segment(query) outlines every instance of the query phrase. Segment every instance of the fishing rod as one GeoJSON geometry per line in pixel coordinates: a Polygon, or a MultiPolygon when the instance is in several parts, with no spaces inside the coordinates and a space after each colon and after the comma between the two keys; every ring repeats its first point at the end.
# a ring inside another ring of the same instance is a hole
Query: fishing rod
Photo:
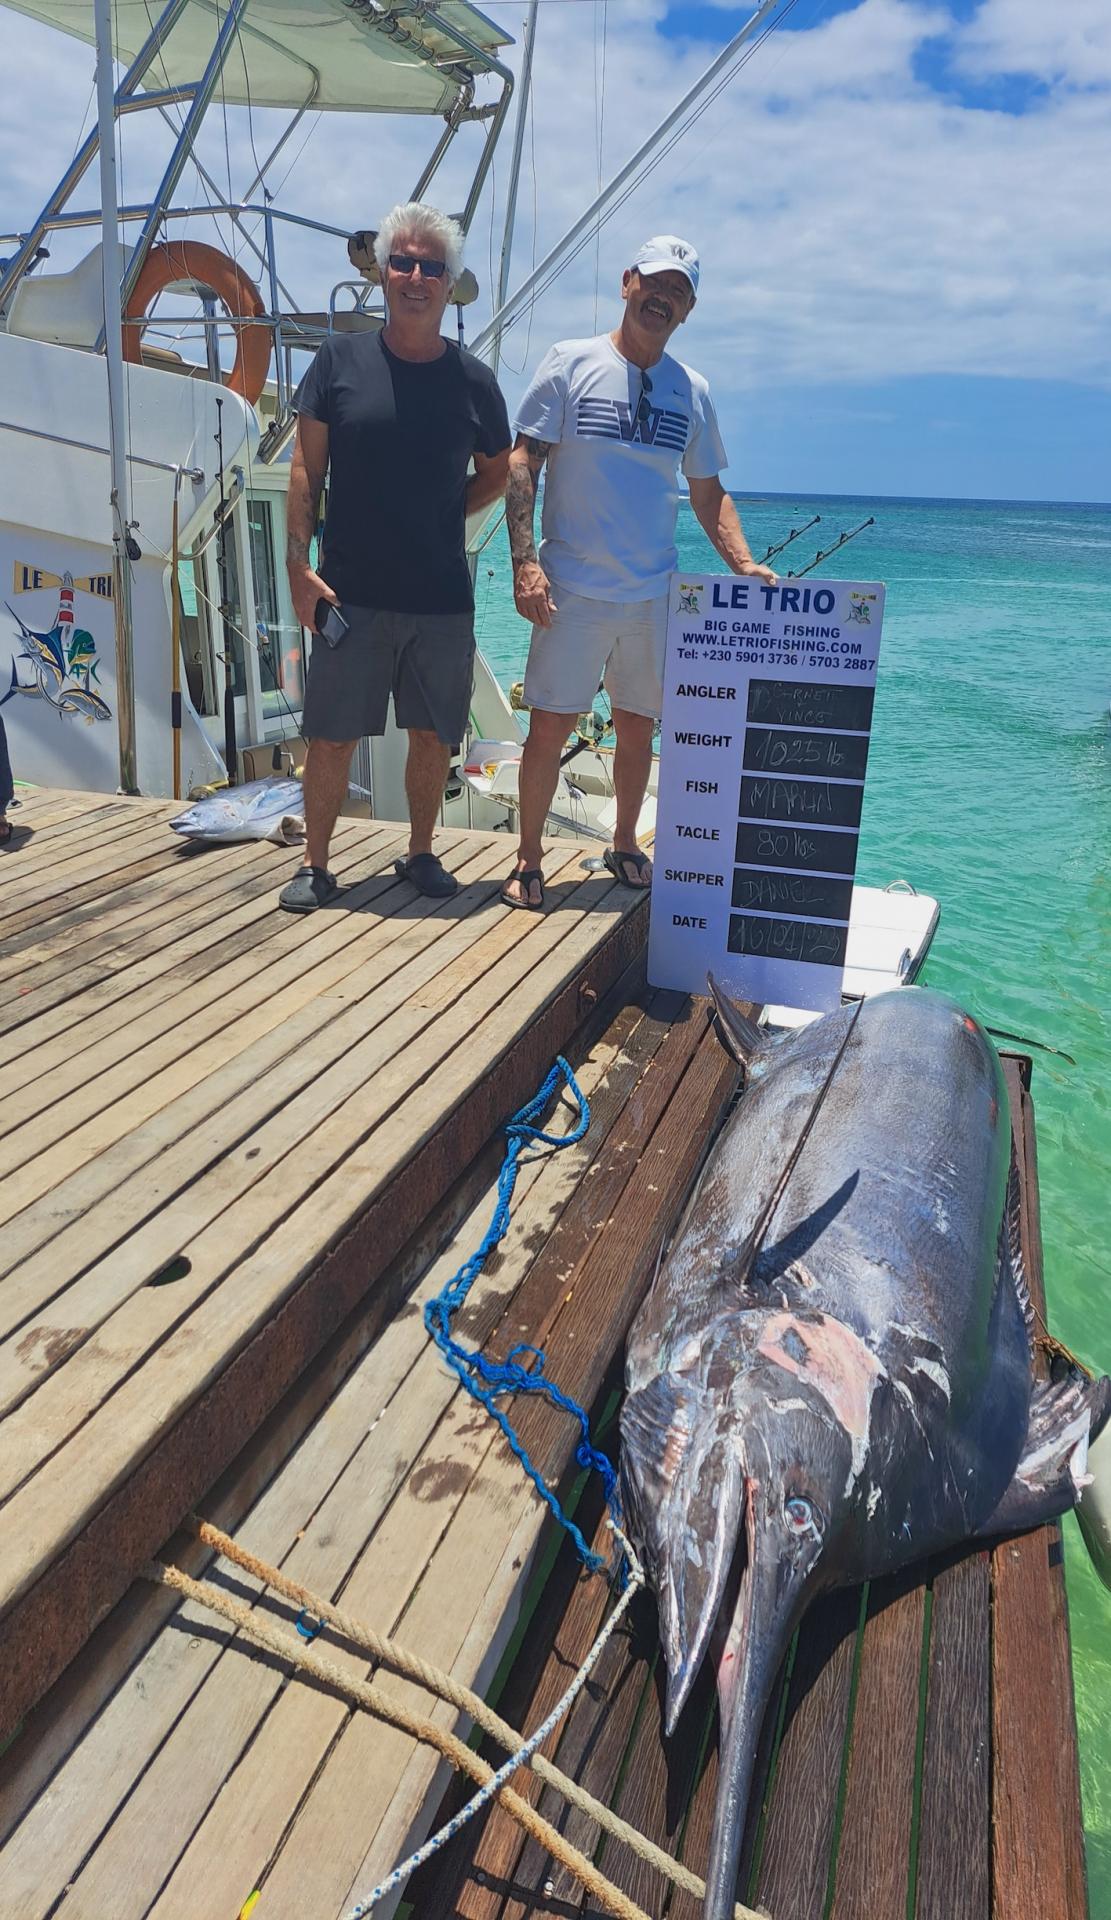
{"type": "Polygon", "coordinates": [[[788,571],[787,579],[801,578],[853,539],[861,532],[875,523],[874,516],[870,517],[848,533],[842,533],[837,541],[827,549],[818,552],[810,564],[797,572],[788,571]]]}
{"type": "Polygon", "coordinates": [[[821,516],[815,513],[812,519],[800,527],[791,531],[785,539],[774,545],[769,546],[762,558],[760,564],[765,564],[775,556],[782,552],[798,538],[812,527],[820,522],[821,516]]]}
{"type": "Polygon", "coordinates": [[[220,597],[219,609],[223,631],[224,651],[224,755],[228,785],[233,788],[238,782],[238,759],[235,708],[234,667],[232,643],[230,635],[231,609],[228,574],[227,540],[229,519],[225,480],[222,416],[223,399],[217,396],[217,429],[214,437],[217,449],[217,471],[220,494],[216,517],[217,522],[216,547],[220,597]]]}

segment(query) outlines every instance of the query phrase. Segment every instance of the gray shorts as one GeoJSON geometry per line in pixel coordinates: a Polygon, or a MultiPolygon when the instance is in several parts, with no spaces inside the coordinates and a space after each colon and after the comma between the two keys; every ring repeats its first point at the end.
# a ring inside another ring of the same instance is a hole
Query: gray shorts
{"type": "Polygon", "coordinates": [[[340,742],[384,733],[392,691],[396,723],[400,728],[433,731],[447,747],[458,747],[468,728],[475,650],[472,613],[409,613],[357,607],[344,603],[342,610],[350,629],[335,649],[319,636],[313,638],[303,709],[304,737],[340,742]]]}

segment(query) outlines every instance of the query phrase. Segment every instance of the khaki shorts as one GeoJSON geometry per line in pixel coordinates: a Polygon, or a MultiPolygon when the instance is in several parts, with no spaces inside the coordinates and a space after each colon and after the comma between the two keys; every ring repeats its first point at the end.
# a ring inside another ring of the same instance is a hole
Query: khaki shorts
{"type": "Polygon", "coordinates": [[[568,715],[588,712],[603,681],[613,707],[658,720],[662,710],[662,679],[668,616],[668,594],[637,602],[611,602],[577,596],[553,580],[550,593],[556,609],[550,629],[534,626],[524,682],[524,699],[528,706],[568,715]]]}

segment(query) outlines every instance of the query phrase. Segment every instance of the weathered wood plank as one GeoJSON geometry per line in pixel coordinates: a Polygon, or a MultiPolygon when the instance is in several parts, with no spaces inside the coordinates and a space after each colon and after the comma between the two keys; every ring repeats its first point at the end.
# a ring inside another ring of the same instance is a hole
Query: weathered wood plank
{"type": "MultiPolygon", "coordinates": [[[[195,1893],[197,1861],[206,1860],[206,1884],[212,1897],[231,1900],[259,1870],[267,1855],[250,1860],[250,1848],[259,1848],[261,1828],[271,1828],[271,1844],[276,1847],[284,1821],[311,1780],[333,1734],[348,1720],[344,1706],[296,1689],[277,1704],[259,1746],[251,1749],[171,1878],[156,1909],[161,1920],[188,1910],[195,1893]]],[[[373,1595],[376,1611],[386,1604],[391,1583],[409,1568],[408,1580],[431,1597],[434,1617],[424,1623],[419,1642],[427,1653],[437,1637],[450,1631],[452,1616],[462,1625],[476,1606],[490,1562],[474,1537],[491,1516],[500,1529],[499,1506],[490,1502],[494,1482],[484,1467],[473,1523],[455,1531],[472,1575],[454,1561],[451,1577],[437,1581],[414,1548],[437,1476],[442,1484],[433,1501],[442,1509],[447,1496],[457,1499],[470,1475],[460,1472],[474,1436],[487,1458],[497,1439],[493,1429],[465,1406],[449,1416],[459,1427],[409,1476],[416,1493],[397,1496],[404,1511],[388,1516],[388,1536],[377,1537],[373,1551],[379,1559],[365,1571],[357,1570],[345,1592],[345,1603],[354,1607],[360,1580],[373,1595]]],[[[377,1498],[379,1487],[351,1487],[350,1476],[337,1488],[339,1526],[350,1524],[351,1514],[365,1520],[368,1497],[377,1498]]],[[[315,1886],[324,1866],[313,1854],[317,1836],[333,1831],[333,1822],[322,1814],[309,1829],[305,1842],[312,1857],[301,1862],[299,1872],[315,1886]]],[[[492,1658],[506,1618],[504,1605],[479,1628],[469,1628],[486,1660],[492,1658]]],[[[420,1426],[428,1426],[430,1390],[416,1377],[406,1391],[420,1426]]],[[[357,1769],[364,1818],[357,1831],[366,1831],[366,1779],[387,1778],[383,1762],[357,1769]]],[[[514,1464],[506,1476],[513,1504],[520,1498],[527,1509],[532,1497],[514,1464]]],[[[607,1101],[612,1119],[621,1112],[620,1088],[603,1087],[598,1108],[604,1124],[607,1101]]],[[[536,1193],[521,1226],[521,1254],[535,1242],[536,1193]]],[[[503,1578],[517,1584],[521,1572],[512,1553],[502,1556],[503,1578]]],[[[186,1752],[206,1744],[185,1722],[179,1733],[186,1752]]],[[[278,1911],[280,1879],[267,1881],[267,1901],[278,1911]]],[[[417,1372],[434,1372],[439,1362],[427,1351],[417,1372]]],[[[96,1884],[115,1884],[106,1867],[99,1870],[96,1884]]],[[[358,1725],[351,1732],[356,1743],[370,1736],[358,1725]]],[[[617,1078],[625,1068],[628,1046],[622,1047],[617,1078]]],[[[131,1859],[137,1835],[131,1835],[124,1850],[131,1859]]],[[[212,1710],[222,1712],[222,1696],[217,1696],[212,1710]]],[[[330,1545],[336,1524],[326,1522],[330,1545]]],[[[451,1380],[439,1376],[450,1398],[451,1380]]],[[[417,1631],[406,1613],[406,1631],[417,1631]]],[[[549,1183],[561,1170],[548,1168],[549,1183]]]]}
{"type": "MultiPolygon", "coordinates": [[[[257,1551],[318,1588],[337,1592],[379,1513],[412,1463],[400,1448],[395,1409],[406,1397],[418,1411],[427,1434],[454,1393],[454,1383],[429,1349],[418,1306],[448,1278],[458,1258],[450,1243],[438,1252],[450,1203],[444,1202],[422,1229],[435,1255],[408,1312],[384,1327],[377,1302],[362,1311],[321,1366],[333,1376],[352,1342],[352,1357],[377,1334],[377,1344],[327,1409],[326,1419],[286,1461],[281,1441],[305,1397],[300,1382],[290,1395],[292,1413],[278,1410],[273,1437],[252,1439],[246,1455],[285,1459],[280,1474],[251,1511],[246,1538],[257,1551]],[[368,1435],[367,1406],[381,1410],[368,1435]],[[360,1454],[357,1477],[341,1469],[360,1454]],[[319,1508],[321,1486],[333,1489],[319,1508]]],[[[172,1678],[162,1680],[165,1640],[143,1659],[133,1681],[98,1720],[95,1696],[70,1737],[89,1736],[66,1772],[77,1784],[62,1814],[56,1793],[37,1806],[0,1874],[0,1900],[13,1899],[25,1867],[45,1904],[75,1873],[115,1807],[127,1799],[164,1739],[178,1724],[183,1705],[172,1678]],[[44,1850],[52,1862],[52,1877],[41,1870],[44,1850]],[[109,1741],[113,1764],[104,1765],[109,1741]]],[[[639,1008],[623,1009],[580,1066],[581,1083],[589,1094],[621,1057],[614,1080],[599,1089],[594,1137],[561,1155],[522,1165],[518,1183],[519,1204],[505,1244],[499,1277],[483,1290],[506,1305],[534,1237],[530,1210],[539,1203],[542,1216],[582,1175],[620,1109],[625,1054],[643,1023],[639,1008]]],[[[191,1662],[194,1716],[205,1697],[205,1679],[232,1634],[205,1615],[207,1661],[191,1662]]],[[[25,1782],[28,1765],[16,1766],[14,1749],[0,1769],[5,1828],[28,1803],[25,1782]]],[[[229,1504],[243,1495],[237,1462],[226,1484],[204,1505],[221,1526],[238,1522],[244,1511],[229,1504]]],[[[462,1184],[475,1212],[455,1222],[468,1243],[480,1233],[490,1204],[489,1189],[474,1193],[469,1176],[462,1184]]],[[[176,1603],[141,1586],[142,1613],[163,1619],[176,1603]]],[[[209,1556],[194,1544],[177,1562],[201,1566],[209,1556]]],[[[397,1262],[399,1282],[414,1264],[414,1249],[407,1249],[397,1262]]],[[[67,1691],[65,1679],[36,1717],[67,1691]]],[[[76,1665],[86,1671],[93,1665],[91,1647],[76,1665]]],[[[191,1716],[178,1737],[191,1747],[191,1716]]],[[[166,1872],[165,1856],[153,1872],[156,1885],[166,1872]]],[[[223,1702],[218,1688],[211,1710],[219,1717],[223,1702]]],[[[60,1715],[68,1727],[73,1710],[63,1705],[60,1715]]],[[[259,1821],[259,1808],[236,1816],[259,1821]]],[[[221,1563],[222,1578],[238,1577],[221,1563]]],[[[557,1115],[551,1127],[570,1124],[557,1115]]],[[[310,1406],[322,1404],[318,1389],[310,1406]]]]}
{"type": "MultiPolygon", "coordinates": [[[[384,918],[370,938],[351,939],[339,971],[318,981],[318,968],[306,965],[303,947],[275,964],[258,966],[252,979],[227,994],[220,991],[219,971],[210,977],[212,997],[173,1018],[165,1008],[152,1035],[129,1026],[115,1036],[116,1060],[97,1071],[103,1058],[89,1051],[42,1075],[10,1103],[13,1136],[6,1151],[6,1172],[0,1184],[0,1216],[8,1218],[85,1162],[207,1077],[210,1069],[229,1060],[340,979],[404,932],[413,891],[397,879],[379,894],[384,918]],[[22,1183],[11,1176],[24,1168],[22,1183]]],[[[477,872],[473,861],[465,868],[467,878],[486,877],[497,857],[487,851],[477,872]]],[[[383,853],[404,848],[404,835],[380,843],[383,853]]]]}
{"type": "MultiPolygon", "coordinates": [[[[52,1184],[32,1199],[20,1172],[0,1182],[0,1210],[9,1214],[0,1255],[0,1274],[12,1276],[0,1295],[0,1331],[11,1332],[144,1220],[158,1213],[173,1196],[196,1190],[200,1176],[222,1177],[219,1161],[269,1119],[280,1135],[282,1109],[298,1097],[317,1099],[330,1112],[345,1081],[358,1086],[361,1061],[343,1057],[369,1028],[367,1074],[375,1072],[430,1021],[404,1005],[425,970],[437,973],[456,950],[474,953],[477,978],[498,960],[496,888],[488,879],[445,903],[407,907],[393,972],[384,973],[376,949],[397,931],[393,923],[364,934],[359,968],[344,982],[328,980],[329,989],[189,1089],[161,1089],[167,1100],[140,1125],[111,1136],[91,1123],[81,1140],[81,1163],[69,1166],[60,1190],[52,1184]],[[27,1202],[12,1213],[13,1193],[27,1202]]],[[[286,1117],[285,1131],[300,1139],[308,1107],[286,1117]]],[[[180,1238],[161,1259],[181,1251],[180,1238]]],[[[271,1163],[254,1166],[256,1178],[271,1163]]],[[[379,892],[392,884],[381,878],[379,892]]]]}
{"type": "MultiPolygon", "coordinates": [[[[444,1526],[444,1496],[452,1489],[457,1500],[466,1480],[461,1461],[476,1448],[487,1453],[495,1438],[493,1425],[475,1417],[467,1402],[456,1406],[447,1438],[436,1434],[437,1419],[457,1395],[454,1381],[429,1345],[416,1308],[451,1275],[464,1249],[448,1247],[422,1282],[406,1321],[390,1327],[388,1343],[395,1352],[394,1397],[311,1526],[300,1530],[287,1569],[325,1592],[339,1592],[375,1524],[408,1473],[419,1489],[413,1526],[394,1527],[403,1545],[389,1554],[391,1580],[408,1568],[414,1584],[422,1572],[421,1529],[431,1514],[437,1532],[444,1526]],[[411,1438],[399,1426],[399,1407],[411,1438]],[[422,1460],[421,1445],[433,1435],[422,1460]]],[[[204,1881],[212,1900],[230,1903],[267,1858],[266,1833],[275,1849],[293,1807],[313,1774],[317,1754],[325,1754],[333,1718],[344,1721],[344,1708],[299,1689],[266,1725],[261,1743],[232,1774],[170,1883],[165,1897],[172,1912],[179,1890],[186,1901],[195,1897],[195,1857],[206,1861],[204,1881]]],[[[524,1165],[518,1183],[518,1202],[496,1278],[482,1283],[488,1306],[504,1313],[522,1269],[534,1257],[537,1222],[572,1192],[621,1109],[622,1082],[631,1074],[624,1055],[643,1021],[635,1009],[624,1011],[581,1068],[583,1088],[596,1099],[596,1135],[557,1157],[524,1165]],[[607,1069],[615,1069],[613,1083],[597,1084],[607,1069]]],[[[146,1820],[129,1815],[111,1845],[147,1873],[149,1884],[159,1885],[173,1856],[165,1823],[148,1833],[146,1820]]],[[[225,1680],[200,1693],[172,1737],[186,1755],[208,1750],[205,1713],[219,1719],[225,1714],[225,1680]]],[[[491,1200],[486,1194],[459,1237],[468,1249],[479,1238],[491,1200]]],[[[196,1813],[199,1782],[195,1765],[187,1789],[178,1790],[179,1814],[196,1813]]],[[[373,1597],[367,1615],[380,1621],[388,1583],[371,1571],[373,1597]]],[[[260,1721],[279,1685],[271,1674],[254,1699],[260,1721]]],[[[363,1404],[380,1405],[383,1387],[368,1380],[363,1404]]],[[[562,1108],[557,1131],[571,1123],[570,1102],[562,1108]]],[[[349,1589],[344,1604],[355,1605],[349,1589]]]]}
{"type": "Polygon", "coordinates": [[[858,1589],[830,1595],[818,1603],[801,1627],[790,1681],[784,1726],[756,1884],[756,1900],[779,1920],[809,1920],[823,1911],[831,1865],[831,1851],[848,1718],[860,1606],[858,1589]]]}
{"type": "MultiPolygon", "coordinates": [[[[29,1564],[51,1536],[73,1542],[58,1559],[47,1546],[42,1578],[12,1607],[8,1644],[29,1634],[28,1659],[5,1687],[5,1712],[13,1716],[45,1685],[123,1588],[127,1567],[147,1555],[233,1454],[381,1271],[405,1237],[404,1215],[388,1199],[389,1181],[336,1245],[358,1205],[358,1152],[336,1170],[258,1251],[236,1292],[234,1310],[206,1305],[190,1323],[188,1341],[172,1334],[146,1369],[120,1388],[95,1435],[99,1415],[87,1424],[73,1458],[61,1453],[10,1503],[4,1520],[20,1550],[8,1560],[29,1564]],[[96,1521],[76,1533],[92,1511],[96,1521]],[[335,1247],[321,1264],[322,1248],[335,1247]]],[[[597,996],[620,974],[644,941],[641,915],[617,920],[599,944],[597,928],[574,920],[562,956],[523,974],[530,984],[520,991],[521,1044],[505,1031],[504,1017],[491,1018],[485,1057],[496,1040],[497,1053],[478,1085],[471,1087],[472,1061],[460,1060],[450,1017],[443,1019],[447,1060],[440,1084],[441,1115],[465,1100],[466,1124],[450,1129],[418,1116],[402,1129],[390,1167],[412,1156],[405,1176],[407,1201],[419,1214],[423,1194],[438,1194],[472,1156],[507,1107],[518,1105],[535,1086],[538,1057],[546,1061],[565,1044],[582,1017],[583,988],[597,996]]]]}
{"type": "MultiPolygon", "coordinates": [[[[651,1673],[653,1650],[646,1628],[645,1608],[640,1606],[613,1635],[597,1664],[592,1681],[579,1698],[568,1717],[554,1757],[561,1770],[594,1795],[608,1802],[628,1747],[651,1673]]],[[[537,1911],[535,1897],[542,1889],[546,1900],[576,1906],[581,1896],[580,1883],[529,1837],[514,1864],[511,1889],[502,1908],[502,1920],[518,1920],[537,1911]]],[[[599,1842],[599,1830],[589,1816],[571,1807],[555,1790],[545,1788],[539,1800],[541,1814],[577,1848],[592,1857],[599,1842]]],[[[605,1617],[606,1607],[586,1610],[587,1619],[594,1611],[596,1635],[605,1617]]]]}
{"type": "MultiPolygon", "coordinates": [[[[547,1580],[501,1698],[494,1703],[510,1725],[529,1733],[548,1717],[590,1648],[606,1610],[607,1598],[603,1584],[583,1570],[571,1540],[564,1535],[553,1572],[547,1580]]],[[[452,1916],[452,1920],[492,1920],[501,1914],[526,1838],[518,1823],[495,1804],[413,1878],[405,1894],[416,1912],[452,1916]]],[[[606,1553],[611,1539],[604,1522],[600,1482],[591,1479],[576,1519],[596,1552],[606,1553]]],[[[514,1790],[536,1806],[544,1790],[535,1772],[520,1774],[514,1790]]],[[[457,1777],[435,1824],[453,1814],[468,1795],[468,1787],[457,1777]]],[[[570,1725],[570,1716],[552,1732],[541,1751],[553,1760],[570,1725]]],[[[500,1764],[504,1752],[487,1740],[481,1750],[492,1765],[500,1764]]],[[[603,1447],[613,1446],[613,1430],[596,1437],[603,1447]]]]}
{"type": "MultiPolygon", "coordinates": [[[[1002,1916],[1033,1914],[1085,1920],[1087,1898],[1074,1701],[1060,1530],[1056,1524],[995,1548],[992,1555],[993,1909],[1002,1916]]],[[[1036,1309],[1044,1315],[1045,1298],[1033,1110],[1028,1092],[1029,1064],[1004,1055],[1003,1063],[1011,1103],[1013,1136],[1024,1178],[1021,1223],[1024,1260],[1036,1309]]]]}
{"type": "MultiPolygon", "coordinates": [[[[210,846],[173,840],[170,858],[139,863],[144,871],[129,870],[118,885],[70,886],[37,909],[27,909],[4,924],[0,947],[0,973],[4,978],[34,970],[36,983],[51,977],[48,967],[56,971],[59,958],[78,956],[85,962],[168,918],[174,901],[187,909],[202,899],[219,897],[232,874],[268,876],[276,892],[289,870],[295,851],[262,841],[210,846]]],[[[341,820],[335,840],[339,847],[366,839],[368,843],[391,832],[390,823],[370,823],[365,827],[341,820]]],[[[166,848],[159,842],[160,856],[166,848]]]]}
{"type": "Polygon", "coordinates": [[[832,1920],[856,1920],[866,1911],[872,1920],[904,1920],[907,1909],[925,1600],[920,1567],[871,1584],[865,1624],[852,1729],[845,1799],[831,1913],[832,1920]]]}
{"type": "MultiPolygon", "coordinates": [[[[637,1832],[650,1834],[667,1852],[674,1852],[687,1799],[678,1776],[678,1756],[672,1743],[665,1741],[663,1729],[665,1667],[659,1647],[655,1607],[646,1595],[634,1623],[646,1649],[645,1683],[638,1720],[624,1764],[624,1778],[613,1802],[615,1812],[637,1832]]],[[[662,1915],[671,1890],[669,1882],[624,1844],[609,1837],[604,1844],[602,1863],[606,1875],[656,1920],[662,1915]]]]}
{"type": "MultiPolygon", "coordinates": [[[[36,1046],[82,1023],[151,982],[164,989],[197,977],[211,967],[214,942],[212,907],[203,901],[186,909],[173,925],[139,935],[122,955],[110,953],[37,986],[33,978],[18,989],[17,996],[0,1011],[0,1065],[20,1056],[29,1042],[36,1046]]],[[[232,957],[236,935],[252,944],[254,922],[272,917],[281,876],[254,869],[242,876],[240,901],[229,900],[219,928],[220,959],[232,957]]],[[[346,870],[360,838],[355,830],[341,828],[334,843],[346,870]]],[[[162,872],[165,864],[159,859],[153,872],[162,872]]],[[[136,871],[129,878],[137,880],[145,877],[136,871]]]]}
{"type": "Polygon", "coordinates": [[[989,1555],[984,1551],[967,1554],[955,1563],[937,1569],[933,1579],[915,1914],[917,1920],[950,1920],[958,1912],[964,1920],[989,1920],[991,1905],[991,1643],[989,1555]]]}
{"type": "MultiPolygon", "coordinates": [[[[277,887],[265,868],[243,870],[233,865],[199,890],[172,929],[148,934],[140,930],[125,963],[109,970],[98,984],[85,989],[73,1004],[54,1005],[36,1015],[32,1023],[0,1039],[0,1093],[6,1098],[34,1082],[28,1055],[45,1075],[84,1055],[113,1027],[133,1028],[153,1015],[179,1017],[210,992],[212,974],[220,971],[222,991],[246,983],[258,974],[258,949],[263,943],[276,942],[276,954],[306,949],[317,955],[316,940],[335,937],[341,914],[311,916],[307,927],[273,911],[277,887]]],[[[362,836],[340,832],[333,843],[332,868],[356,893],[355,909],[361,912],[392,875],[355,876],[368,859],[362,836]]],[[[388,830],[383,829],[371,847],[389,845],[388,830]]]]}

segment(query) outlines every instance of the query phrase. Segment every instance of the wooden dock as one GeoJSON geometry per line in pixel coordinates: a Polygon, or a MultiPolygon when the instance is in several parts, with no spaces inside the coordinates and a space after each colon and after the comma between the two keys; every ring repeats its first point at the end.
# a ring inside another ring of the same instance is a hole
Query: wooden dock
{"type": "MultiPolygon", "coordinates": [[[[557,1051],[566,1051],[593,1111],[585,1139],[522,1167],[510,1229],[460,1318],[459,1337],[500,1358],[521,1340],[546,1350],[549,1375],[585,1406],[611,1453],[625,1334],[672,1220],[732,1094],[735,1074],[701,1003],[644,987],[644,903],[583,867],[586,847],[558,842],[546,857],[550,914],[507,913],[495,900],[509,850],[505,835],[444,834],[444,857],[463,883],[455,901],[434,907],[392,876],[402,830],[384,823],[343,823],[333,863],[352,888],[338,908],[301,922],[274,910],[290,854],[259,846],[188,852],[167,841],[165,805],[41,794],[26,808],[26,856],[4,868],[0,935],[0,1312],[0,1588],[6,1659],[0,1669],[0,1915],[11,1920],[234,1920],[258,1888],[253,1920],[339,1920],[459,1799],[438,1757],[256,1647],[218,1616],[140,1577],[156,1551],[289,1629],[297,1610],[175,1527],[195,1508],[267,1562],[496,1700],[515,1726],[537,1726],[581,1660],[608,1602],[604,1582],[584,1576],[490,1421],[458,1388],[426,1336],[421,1309],[478,1243],[491,1212],[503,1120],[534,1093],[557,1051]]],[[[804,1623],[768,1717],[748,1897],[782,1920],[1084,1920],[1086,1904],[1066,1608],[1057,1529],[821,1603],[804,1623]]],[[[567,1771],[696,1871],[704,1865],[717,1769],[711,1689],[702,1682],[671,1747],[661,1739],[655,1611],[645,1598],[549,1749],[567,1771]]],[[[419,1920],[513,1920],[598,1913],[499,1808],[415,1878],[404,1895],[419,1920]]],[[[697,1907],[525,1777],[515,1782],[655,1920],[697,1920],[697,1907]]],[[[591,1532],[601,1521],[596,1483],[579,1484],[573,1421],[532,1399],[513,1413],[531,1457],[591,1532]]],[[[1036,1171],[1027,1065],[1008,1058],[1029,1266],[1041,1286],[1036,1171]]],[[[379,1669],[375,1682],[450,1728],[458,1715],[379,1669]]],[[[330,1629],[313,1645],[355,1677],[374,1668],[330,1629]]]]}
{"type": "Polygon", "coordinates": [[[531,1096],[558,1052],[645,948],[644,902],[583,864],[586,847],[563,840],[545,858],[550,913],[506,912],[496,894],[512,855],[506,835],[445,832],[438,846],[462,885],[453,900],[433,904],[393,875],[405,832],[392,823],[341,821],[333,867],[350,889],[334,909],[300,919],[280,912],[275,895],[298,856],[267,844],[189,848],[166,829],[173,804],[38,792],[21,809],[22,850],[4,861],[0,973],[0,1623],[7,1655],[0,1671],[0,1734],[11,1729],[66,1665],[149,1557],[228,1464],[368,1292],[386,1309],[380,1278],[511,1111],[531,1096]]]}

